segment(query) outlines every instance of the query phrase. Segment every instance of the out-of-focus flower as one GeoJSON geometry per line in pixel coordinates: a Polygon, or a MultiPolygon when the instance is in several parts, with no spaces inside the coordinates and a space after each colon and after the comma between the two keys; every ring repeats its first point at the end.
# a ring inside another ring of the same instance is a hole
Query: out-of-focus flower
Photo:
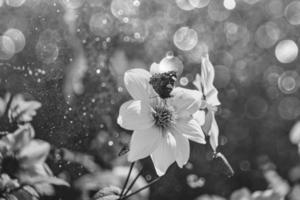
{"type": "Polygon", "coordinates": [[[18,123],[22,123],[31,121],[32,119],[36,114],[36,110],[40,108],[41,107],[41,103],[37,101],[32,100],[30,101],[26,101],[23,96],[24,95],[19,94],[14,96],[11,102],[10,107],[8,111],[8,115],[10,122],[13,122],[14,121],[18,123]]]}
{"type": "Polygon", "coordinates": [[[300,196],[300,185],[298,184],[294,186],[291,191],[289,195],[289,199],[292,200],[298,200],[300,196]]]}
{"type": "Polygon", "coordinates": [[[202,110],[198,111],[195,115],[199,120],[198,121],[202,126],[203,131],[206,135],[210,136],[210,144],[215,152],[218,146],[218,142],[219,130],[215,117],[215,113],[217,110],[217,106],[219,106],[220,102],[217,96],[218,92],[213,83],[215,74],[214,68],[209,59],[209,55],[206,55],[202,58],[201,75],[197,74],[195,79],[193,83],[199,91],[203,92],[204,100],[202,106],[201,105],[202,110]],[[205,115],[205,122],[203,119],[205,115]],[[205,111],[206,108],[206,113],[205,111]]]}
{"type": "Polygon", "coordinates": [[[225,198],[215,195],[208,195],[204,194],[206,195],[202,195],[196,198],[195,200],[225,200],[225,198]]]}
{"type": "MultiPolygon", "coordinates": [[[[119,188],[122,188],[126,180],[128,173],[129,167],[122,166],[118,166],[110,170],[100,171],[95,173],[89,174],[83,176],[74,183],[75,188],[80,191],[81,195],[80,199],[85,200],[90,199],[89,194],[93,191],[99,191],[94,195],[93,199],[102,200],[101,197],[104,200],[112,199],[116,198],[116,194],[118,198],[121,192],[119,188]]],[[[150,190],[146,189],[130,197],[129,200],[144,200],[148,199],[149,195],[149,191],[150,190]]],[[[141,188],[147,185],[147,183],[144,178],[140,176],[132,187],[131,192],[136,191],[141,188]]],[[[132,182],[135,176],[137,176],[138,172],[136,168],[133,168],[131,176],[128,182],[132,182]]]]}
{"type": "Polygon", "coordinates": [[[66,182],[60,179],[54,177],[51,171],[45,162],[49,152],[50,146],[47,142],[33,138],[35,134],[33,128],[28,124],[21,126],[13,133],[7,135],[0,140],[0,170],[1,174],[6,174],[13,179],[17,179],[19,184],[24,185],[28,184],[30,185],[34,185],[40,193],[45,193],[46,184],[49,184],[69,186],[66,182]],[[39,187],[43,185],[43,188],[39,187]]]}
{"type": "Polygon", "coordinates": [[[247,188],[243,188],[239,189],[233,192],[230,197],[230,200],[252,200],[251,193],[247,188]]]}
{"type": "Polygon", "coordinates": [[[179,167],[181,167],[186,164],[189,158],[190,150],[188,139],[201,143],[205,143],[205,138],[200,125],[192,115],[200,108],[201,102],[201,93],[195,90],[191,90],[178,87],[173,89],[169,98],[164,99],[160,98],[149,83],[151,75],[148,71],[141,69],[133,69],[126,72],[124,77],[125,86],[133,99],[124,103],[120,108],[119,116],[117,121],[120,126],[129,130],[134,130],[130,144],[130,149],[128,159],[132,162],[146,157],[150,155],[152,159],[158,175],[163,175],[171,164],[176,161],[179,167]]]}
{"type": "Polygon", "coordinates": [[[9,192],[14,189],[18,188],[20,185],[17,179],[11,179],[11,177],[10,177],[6,174],[1,174],[0,177],[0,192],[4,193],[5,192],[9,192]]]}
{"type": "Polygon", "coordinates": [[[284,198],[279,195],[279,194],[272,190],[267,190],[263,191],[255,191],[252,195],[252,199],[250,200],[281,200],[284,198]]]}
{"type": "Polygon", "coordinates": [[[298,151],[300,154],[300,123],[299,121],[295,123],[290,131],[289,137],[290,135],[290,141],[294,144],[298,145],[298,151]]]}

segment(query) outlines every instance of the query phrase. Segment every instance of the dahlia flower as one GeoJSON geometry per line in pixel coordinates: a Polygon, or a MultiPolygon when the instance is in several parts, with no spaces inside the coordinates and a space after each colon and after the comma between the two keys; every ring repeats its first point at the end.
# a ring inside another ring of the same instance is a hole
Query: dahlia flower
{"type": "Polygon", "coordinates": [[[127,71],[124,76],[125,85],[129,93],[133,99],[126,102],[120,107],[119,115],[117,121],[120,126],[133,132],[130,143],[128,159],[131,162],[144,158],[150,155],[154,164],[156,171],[159,176],[163,175],[171,164],[176,161],[179,167],[183,167],[188,161],[190,153],[190,148],[188,139],[200,143],[205,143],[205,138],[200,125],[193,115],[200,107],[202,94],[196,90],[192,90],[176,87],[169,91],[171,95],[163,95],[167,98],[162,98],[153,88],[150,83],[151,75],[147,70],[135,68],[127,71]]]}

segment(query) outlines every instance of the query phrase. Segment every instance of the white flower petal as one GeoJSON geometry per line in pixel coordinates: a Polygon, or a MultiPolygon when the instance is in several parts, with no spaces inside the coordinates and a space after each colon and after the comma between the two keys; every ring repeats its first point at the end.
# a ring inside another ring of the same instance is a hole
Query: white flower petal
{"type": "Polygon", "coordinates": [[[117,121],[120,126],[126,129],[131,130],[140,130],[147,129],[153,126],[154,122],[150,105],[149,105],[144,102],[140,100],[132,100],[130,101],[124,102],[120,108],[119,115],[117,121]]]}
{"type": "Polygon", "coordinates": [[[200,91],[202,92],[201,81],[201,76],[197,73],[194,81],[193,82],[194,86],[200,91]]]}
{"type": "Polygon", "coordinates": [[[180,118],[183,117],[187,117],[194,113],[200,108],[201,104],[202,100],[201,102],[202,95],[199,91],[195,90],[186,89],[184,88],[178,87],[174,89],[171,94],[172,96],[172,98],[168,99],[168,100],[172,106],[173,105],[177,114],[178,114],[180,118]]]}
{"type": "Polygon", "coordinates": [[[208,53],[207,55],[206,55],[202,57],[201,66],[201,76],[203,88],[204,91],[203,91],[206,96],[210,90],[213,86],[214,76],[215,78],[215,73],[214,68],[209,59],[208,53]]]}
{"type": "Polygon", "coordinates": [[[213,115],[213,117],[210,133],[210,143],[214,151],[216,151],[216,150],[218,146],[218,144],[219,130],[215,117],[215,115],[213,115]]]}
{"type": "Polygon", "coordinates": [[[206,135],[210,136],[210,131],[211,129],[214,116],[214,111],[210,110],[208,110],[208,111],[205,115],[205,123],[201,126],[204,133],[206,135]]]}
{"type": "Polygon", "coordinates": [[[151,155],[152,160],[157,173],[160,176],[164,175],[169,167],[175,161],[176,141],[173,135],[172,134],[167,132],[166,134],[159,144],[159,145],[156,149],[151,155]]]}
{"type": "Polygon", "coordinates": [[[184,164],[185,165],[187,163],[190,156],[190,147],[188,139],[185,137],[180,133],[176,131],[174,131],[172,132],[174,136],[176,141],[176,145],[175,158],[178,165],[178,166],[182,168],[184,164]]]}
{"type": "Polygon", "coordinates": [[[150,67],[150,73],[153,74],[159,73],[159,64],[155,63],[152,63],[150,67]]]}
{"type": "Polygon", "coordinates": [[[138,100],[149,101],[149,97],[150,99],[155,93],[152,87],[149,83],[151,75],[149,72],[143,69],[139,68],[137,68],[126,71],[124,77],[124,82],[127,89],[130,94],[133,98],[133,99],[138,100]]]}
{"type": "Polygon", "coordinates": [[[26,168],[29,167],[34,166],[37,164],[44,164],[45,161],[49,153],[50,149],[50,144],[44,141],[35,139],[36,140],[33,140],[21,150],[18,156],[20,160],[22,167],[26,168]]]}
{"type": "Polygon", "coordinates": [[[218,98],[218,90],[213,86],[206,96],[207,105],[208,104],[213,106],[217,106],[221,104],[218,98]]]}
{"type": "Polygon", "coordinates": [[[182,134],[187,138],[193,141],[201,144],[205,144],[206,143],[205,138],[205,136],[201,128],[201,126],[195,118],[191,117],[189,118],[191,119],[182,119],[178,121],[177,122],[174,128],[178,133],[182,134]]]}
{"type": "Polygon", "coordinates": [[[5,141],[8,145],[8,146],[12,151],[16,151],[17,152],[24,147],[30,143],[34,136],[35,135],[34,130],[32,126],[28,124],[21,126],[12,134],[11,134],[8,135],[1,140],[5,141]]]}
{"type": "Polygon", "coordinates": [[[156,127],[151,127],[151,128],[144,130],[134,131],[134,132],[131,138],[129,155],[128,156],[128,160],[131,162],[144,158],[150,155],[157,147],[162,139],[162,134],[159,129],[155,128],[156,127]]]}
{"type": "Polygon", "coordinates": [[[205,122],[205,111],[201,110],[198,110],[197,112],[193,114],[193,117],[199,124],[201,127],[205,122]]]}

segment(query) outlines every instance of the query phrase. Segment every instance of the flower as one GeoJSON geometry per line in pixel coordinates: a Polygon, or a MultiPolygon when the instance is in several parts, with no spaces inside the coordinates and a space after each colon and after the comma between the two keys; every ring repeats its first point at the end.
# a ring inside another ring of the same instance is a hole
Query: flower
{"type": "Polygon", "coordinates": [[[21,126],[13,133],[7,135],[0,140],[0,173],[9,175],[13,179],[17,179],[20,184],[28,184],[30,185],[47,183],[51,184],[68,186],[68,184],[62,180],[58,179],[54,177],[51,171],[45,162],[50,150],[50,146],[47,142],[33,138],[35,134],[34,130],[30,124],[26,124],[21,126]]]}
{"type": "Polygon", "coordinates": [[[199,91],[203,92],[205,102],[202,107],[202,110],[198,111],[195,115],[195,116],[198,120],[198,121],[202,126],[203,131],[206,135],[210,136],[210,143],[214,151],[216,151],[218,144],[219,129],[215,118],[215,113],[217,110],[217,106],[219,106],[220,102],[217,96],[218,92],[213,83],[215,75],[214,68],[209,59],[209,55],[206,55],[202,58],[201,75],[197,74],[195,79],[193,83],[199,91]],[[202,120],[205,115],[205,122],[202,120]],[[204,109],[206,109],[206,113],[204,109]]]}
{"type": "Polygon", "coordinates": [[[199,124],[192,115],[200,108],[202,94],[199,91],[186,89],[178,87],[173,89],[169,98],[164,99],[160,98],[149,83],[151,75],[147,70],[135,68],[127,71],[124,76],[125,85],[129,93],[133,99],[124,103],[120,108],[119,115],[117,121],[120,126],[126,129],[134,131],[131,138],[128,159],[131,162],[144,158],[151,155],[156,171],[159,176],[163,175],[171,164],[176,161],[179,167],[183,167],[187,162],[189,158],[190,150],[188,139],[192,140],[199,143],[205,143],[204,135],[199,124]]]}
{"type": "Polygon", "coordinates": [[[41,103],[37,101],[33,100],[25,100],[24,96],[21,94],[11,95],[10,93],[6,93],[4,97],[2,99],[0,96],[0,117],[1,117],[5,114],[7,114],[8,119],[10,123],[15,122],[19,124],[22,123],[30,122],[36,114],[36,110],[40,108],[41,107],[41,103]]]}

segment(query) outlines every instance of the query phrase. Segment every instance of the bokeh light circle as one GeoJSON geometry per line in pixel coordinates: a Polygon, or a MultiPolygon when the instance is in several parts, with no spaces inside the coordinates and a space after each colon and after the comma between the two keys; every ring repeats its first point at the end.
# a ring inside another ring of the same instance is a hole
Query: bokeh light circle
{"type": "Polygon", "coordinates": [[[208,6],[208,14],[211,19],[215,21],[223,21],[227,19],[230,15],[230,11],[224,7],[223,1],[221,0],[211,0],[211,1],[208,6]]]}
{"type": "Polygon", "coordinates": [[[283,40],[279,42],[276,46],[275,51],[275,55],[279,62],[280,61],[282,63],[290,63],[294,61],[297,58],[299,49],[298,48],[297,44],[292,40],[286,39],[288,40],[283,40]]]}
{"type": "Polygon", "coordinates": [[[299,76],[297,72],[295,71],[287,71],[283,73],[282,73],[279,78],[278,81],[278,87],[280,90],[282,92],[286,94],[291,94],[296,92],[299,86],[299,76]]]}
{"type": "Polygon", "coordinates": [[[7,60],[11,58],[15,53],[15,44],[13,40],[9,37],[4,35],[5,36],[0,36],[0,60],[7,60]]]}
{"type": "Polygon", "coordinates": [[[293,25],[299,25],[300,23],[300,1],[294,1],[290,3],[286,6],[286,7],[284,11],[284,15],[289,23],[293,25]]]}
{"type": "Polygon", "coordinates": [[[278,111],[281,118],[287,120],[292,120],[296,118],[300,115],[300,101],[297,97],[289,96],[291,97],[286,97],[281,100],[278,106],[278,111]]]}
{"type": "Polygon", "coordinates": [[[224,7],[229,10],[233,10],[236,6],[236,1],[234,0],[224,0],[223,3],[224,7]]]}
{"type": "Polygon", "coordinates": [[[18,7],[22,6],[25,2],[27,0],[6,0],[6,4],[13,7],[18,7]]]}
{"type": "Polygon", "coordinates": [[[278,80],[281,75],[282,74],[284,70],[280,67],[275,65],[271,65],[273,66],[269,66],[264,72],[263,78],[265,82],[267,85],[268,86],[276,86],[276,88],[278,84],[278,80]]]}
{"type": "Polygon", "coordinates": [[[24,49],[26,41],[25,38],[24,34],[19,30],[14,28],[10,28],[12,29],[8,29],[4,34],[5,36],[9,37],[13,40],[15,47],[15,49],[16,53],[22,51],[24,49]]]}
{"type": "Polygon", "coordinates": [[[44,43],[38,42],[36,46],[36,53],[39,60],[46,64],[50,64],[56,61],[57,58],[59,54],[59,49],[56,43],[44,43]]]}
{"type": "Polygon", "coordinates": [[[177,6],[183,10],[189,11],[195,8],[194,7],[194,6],[190,4],[189,0],[176,0],[176,2],[177,6]]]}
{"type": "Polygon", "coordinates": [[[216,87],[219,88],[225,88],[229,83],[231,79],[231,73],[229,68],[223,65],[216,65],[215,68],[215,80],[214,82],[216,87]]]}
{"type": "Polygon", "coordinates": [[[290,141],[294,144],[299,144],[300,142],[300,121],[299,121],[295,123],[290,131],[289,137],[290,135],[290,141]]]}
{"type": "Polygon", "coordinates": [[[273,22],[267,22],[259,27],[255,33],[255,41],[257,45],[261,48],[269,48],[273,46],[278,40],[280,36],[280,30],[277,25],[273,22]]]}
{"type": "Polygon", "coordinates": [[[179,83],[183,86],[186,86],[189,82],[189,81],[187,77],[181,77],[179,82],[181,82],[179,83]]]}
{"type": "Polygon", "coordinates": [[[186,51],[192,50],[197,44],[198,42],[198,36],[196,31],[195,30],[188,27],[180,27],[175,33],[173,37],[173,41],[176,47],[181,50],[186,51]]]}
{"type": "Polygon", "coordinates": [[[203,8],[207,6],[210,2],[210,0],[189,0],[189,3],[196,8],[203,8]]]}
{"type": "Polygon", "coordinates": [[[99,12],[92,15],[89,21],[89,27],[92,33],[98,36],[105,37],[112,35],[114,30],[114,20],[110,14],[99,12]]]}
{"type": "Polygon", "coordinates": [[[85,0],[63,0],[63,2],[67,7],[72,9],[76,9],[82,6],[85,0]]]}
{"type": "Polygon", "coordinates": [[[258,96],[251,96],[247,101],[245,105],[245,113],[248,118],[253,119],[259,119],[263,117],[267,112],[268,110],[268,105],[266,101],[262,97],[258,96]]]}
{"type": "Polygon", "coordinates": [[[137,15],[139,11],[140,3],[140,1],[138,0],[112,0],[110,8],[113,15],[117,18],[122,21],[125,19],[128,19],[129,21],[129,18],[137,15]]]}

